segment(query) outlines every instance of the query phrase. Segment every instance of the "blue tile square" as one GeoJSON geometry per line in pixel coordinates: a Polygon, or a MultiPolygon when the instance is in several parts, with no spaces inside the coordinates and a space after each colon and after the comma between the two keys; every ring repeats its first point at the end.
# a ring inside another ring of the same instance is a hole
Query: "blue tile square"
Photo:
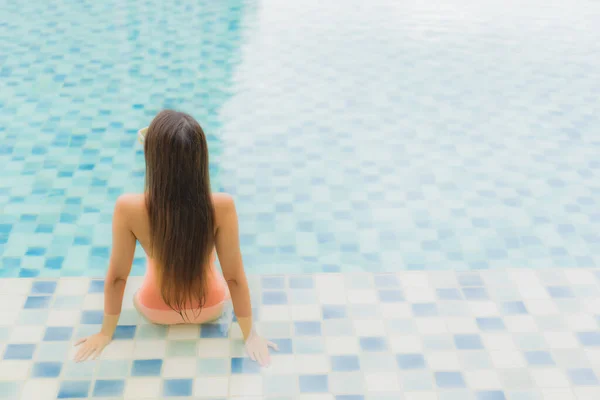
{"type": "Polygon", "coordinates": [[[468,300],[489,300],[489,296],[485,288],[481,287],[464,287],[462,290],[465,298],[468,300]]]}
{"type": "Polygon", "coordinates": [[[345,318],[347,317],[347,313],[346,306],[340,305],[323,305],[322,308],[323,319],[334,319],[345,318]]]}
{"type": "Polygon", "coordinates": [[[35,281],[37,282],[33,282],[31,289],[31,293],[34,294],[53,294],[55,290],[57,285],[56,281],[35,281]]]}
{"type": "Polygon", "coordinates": [[[501,308],[503,313],[507,315],[526,314],[528,313],[524,303],[520,301],[515,301],[511,302],[506,302],[502,303],[501,308]]]}
{"type": "Polygon", "coordinates": [[[459,274],[458,277],[458,281],[461,286],[484,286],[484,282],[483,281],[478,273],[465,273],[463,274],[459,274]]]}
{"type": "Polygon", "coordinates": [[[88,289],[88,293],[103,293],[104,291],[104,281],[100,280],[90,280],[90,285],[88,289]]]}
{"type": "Polygon", "coordinates": [[[190,396],[192,395],[193,381],[192,379],[166,379],[163,383],[163,395],[167,397],[179,397],[190,396]]]}
{"type": "Polygon", "coordinates": [[[231,374],[259,374],[261,369],[260,365],[256,362],[248,358],[238,358],[236,357],[231,359],[231,374]]]}
{"type": "Polygon", "coordinates": [[[462,294],[461,293],[458,289],[452,288],[441,288],[436,290],[437,295],[439,300],[462,300],[463,298],[462,294]]]}
{"type": "Polygon", "coordinates": [[[388,347],[385,337],[360,337],[359,342],[360,346],[363,351],[372,352],[386,351],[388,347]]]}
{"type": "Polygon", "coordinates": [[[38,362],[34,364],[32,370],[32,377],[37,378],[54,378],[59,376],[62,369],[63,363],[61,362],[38,362]]]}
{"type": "Polygon", "coordinates": [[[309,276],[296,276],[294,277],[290,277],[289,280],[289,284],[290,288],[295,289],[309,289],[314,287],[314,282],[313,277],[309,276]]]}
{"type": "Polygon", "coordinates": [[[51,296],[31,296],[27,298],[23,308],[28,309],[33,309],[48,308],[49,305],[51,300],[51,296]]]}
{"type": "Polygon", "coordinates": [[[283,305],[288,303],[287,294],[283,291],[265,291],[262,295],[262,304],[267,305],[283,305]]]}
{"type": "Polygon", "coordinates": [[[524,352],[524,356],[527,361],[528,365],[533,366],[541,366],[556,365],[550,353],[545,351],[527,351],[529,352],[524,352]]]}
{"type": "Polygon", "coordinates": [[[87,380],[69,380],[67,381],[63,381],[60,386],[58,395],[57,399],[88,398],[89,389],[90,391],[91,382],[87,380]]]}
{"type": "Polygon", "coordinates": [[[463,377],[461,373],[456,371],[440,371],[435,373],[435,379],[436,383],[439,388],[463,388],[466,386],[463,377]]]}
{"type": "Polygon", "coordinates": [[[329,391],[328,379],[328,375],[299,375],[300,393],[325,393],[329,391]]]}
{"type": "Polygon", "coordinates": [[[438,316],[438,311],[436,303],[417,303],[411,305],[412,311],[414,316],[419,317],[425,317],[438,316]]]}
{"type": "Polygon", "coordinates": [[[93,397],[115,397],[122,396],[124,390],[125,384],[125,380],[96,380],[93,391],[93,397]]]}
{"type": "Polygon", "coordinates": [[[209,324],[202,324],[200,328],[200,338],[224,338],[228,337],[228,333],[229,325],[225,323],[211,323],[209,324]]]}
{"type": "Polygon", "coordinates": [[[292,354],[293,350],[292,344],[292,340],[290,339],[272,339],[271,341],[278,346],[278,350],[276,354],[292,354]]]}
{"type": "Polygon", "coordinates": [[[284,277],[276,276],[263,276],[261,280],[262,289],[284,289],[285,287],[285,281],[284,277]]]}
{"type": "Polygon", "coordinates": [[[324,353],[325,348],[323,339],[319,336],[320,337],[304,337],[302,338],[298,337],[293,339],[293,345],[294,353],[301,354],[320,354],[324,353]]]}
{"type": "Polygon", "coordinates": [[[570,369],[566,371],[573,385],[578,386],[596,386],[600,385],[598,378],[592,369],[586,368],[581,368],[577,369],[570,369]]]}
{"type": "Polygon", "coordinates": [[[547,287],[547,289],[551,297],[556,298],[571,298],[575,297],[574,294],[571,289],[567,286],[549,286],[551,287],[547,287]]]}
{"type": "Polygon", "coordinates": [[[580,342],[583,346],[590,347],[595,347],[600,346],[600,332],[595,331],[591,331],[589,332],[579,332],[578,331],[577,336],[580,342]]]}
{"type": "Polygon", "coordinates": [[[404,293],[400,290],[379,290],[378,292],[379,300],[384,303],[388,303],[401,302],[405,301],[404,293]]]}
{"type": "Polygon", "coordinates": [[[36,349],[36,344],[7,344],[4,354],[4,360],[29,360],[33,358],[33,355],[36,349]]]}
{"type": "Polygon", "coordinates": [[[43,340],[46,341],[66,341],[70,340],[73,332],[73,328],[69,327],[47,327],[43,340]]]}
{"type": "Polygon", "coordinates": [[[121,325],[117,326],[113,336],[114,341],[115,340],[127,340],[132,339],[134,338],[137,326],[133,325],[121,325]]]}
{"type": "Polygon", "coordinates": [[[476,392],[476,400],[506,400],[506,398],[504,392],[496,390],[492,390],[494,391],[480,391],[476,392]]]}
{"type": "Polygon", "coordinates": [[[343,372],[354,371],[360,371],[360,365],[358,356],[354,355],[341,355],[339,356],[331,356],[330,360],[331,362],[332,370],[336,372],[345,371],[343,372]]]}
{"type": "Polygon", "coordinates": [[[80,323],[83,324],[102,324],[103,319],[103,315],[104,315],[102,310],[84,310],[86,311],[82,311],[80,323]]]}
{"type": "Polygon", "coordinates": [[[146,359],[144,360],[134,360],[133,363],[131,376],[159,376],[161,372],[163,360],[159,359],[146,359]]]}
{"type": "Polygon", "coordinates": [[[397,363],[399,368],[404,370],[415,369],[422,369],[426,367],[424,356],[421,354],[415,353],[413,354],[398,354],[396,357],[397,363]]]}
{"type": "Polygon", "coordinates": [[[317,336],[321,335],[321,322],[317,321],[299,321],[294,323],[294,332],[296,336],[317,336]]]}
{"type": "Polygon", "coordinates": [[[389,274],[382,274],[380,275],[374,275],[374,282],[376,287],[380,289],[389,288],[398,288],[400,285],[398,279],[395,275],[389,274]]]}
{"type": "Polygon", "coordinates": [[[458,334],[454,336],[454,342],[458,350],[478,350],[484,348],[480,335],[476,334],[458,334]]]}
{"type": "Polygon", "coordinates": [[[480,317],[476,318],[476,322],[480,330],[485,331],[500,331],[506,329],[502,319],[495,317],[480,317]]]}

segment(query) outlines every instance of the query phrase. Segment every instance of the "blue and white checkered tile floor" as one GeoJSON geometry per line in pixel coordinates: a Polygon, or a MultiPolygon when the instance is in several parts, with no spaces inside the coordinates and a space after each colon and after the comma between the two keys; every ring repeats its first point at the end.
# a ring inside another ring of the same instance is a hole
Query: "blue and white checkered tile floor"
{"type": "Polygon", "coordinates": [[[357,273],[250,277],[259,331],[279,344],[280,351],[273,355],[272,367],[261,370],[244,355],[240,333],[229,312],[215,325],[162,327],[147,323],[133,308],[131,297],[140,284],[140,278],[132,278],[128,284],[123,315],[115,338],[99,360],[75,365],[73,343],[77,338],[97,331],[102,317],[103,282],[86,278],[62,278],[58,280],[4,279],[0,281],[0,398],[44,400],[73,398],[124,399],[158,399],[172,396],[190,399],[213,399],[402,400],[596,400],[600,398],[600,271],[579,269],[489,270],[478,272],[421,271],[386,274],[357,273]]]}

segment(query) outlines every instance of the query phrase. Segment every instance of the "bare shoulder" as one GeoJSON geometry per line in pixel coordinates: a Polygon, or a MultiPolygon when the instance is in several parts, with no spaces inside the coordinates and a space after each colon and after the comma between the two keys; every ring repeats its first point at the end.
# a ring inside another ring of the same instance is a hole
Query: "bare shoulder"
{"type": "Polygon", "coordinates": [[[145,212],[145,199],[144,194],[137,194],[131,193],[119,196],[115,204],[115,216],[129,217],[138,215],[145,212]]]}
{"type": "Polygon", "coordinates": [[[213,199],[213,204],[215,212],[215,216],[217,224],[218,225],[225,220],[225,218],[233,213],[235,214],[235,205],[234,200],[232,196],[226,193],[213,193],[212,197],[213,199]]]}

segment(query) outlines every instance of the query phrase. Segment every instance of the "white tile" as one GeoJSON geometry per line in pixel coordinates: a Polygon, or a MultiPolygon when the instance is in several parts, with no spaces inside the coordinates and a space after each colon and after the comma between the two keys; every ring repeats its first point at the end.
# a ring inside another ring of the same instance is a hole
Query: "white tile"
{"type": "Polygon", "coordinates": [[[275,305],[277,306],[261,306],[261,311],[260,320],[265,322],[274,321],[289,321],[291,314],[289,306],[275,305]]]}
{"type": "Polygon", "coordinates": [[[348,303],[353,304],[376,304],[379,302],[376,291],[372,289],[363,289],[359,290],[347,290],[347,299],[348,303]]]}
{"type": "Polygon", "coordinates": [[[383,392],[396,391],[400,390],[400,384],[398,375],[394,373],[385,373],[377,373],[365,374],[365,379],[366,387],[369,392],[383,392]]]}
{"type": "Polygon", "coordinates": [[[436,302],[436,297],[435,293],[432,288],[424,287],[406,287],[403,289],[405,297],[407,301],[413,303],[432,302],[436,302]]]}
{"type": "Polygon", "coordinates": [[[385,325],[382,320],[374,319],[358,319],[353,321],[354,329],[354,334],[357,336],[383,336],[386,334],[385,325]]]}
{"type": "Polygon", "coordinates": [[[9,342],[16,343],[36,343],[41,341],[44,335],[46,328],[45,326],[40,326],[36,325],[30,326],[17,326],[19,325],[13,327],[10,335],[9,342]]]}
{"type": "Polygon", "coordinates": [[[230,343],[228,339],[203,339],[198,341],[197,348],[197,353],[200,358],[225,358],[229,357],[230,353],[230,343]]]}
{"type": "Polygon", "coordinates": [[[496,303],[489,301],[469,301],[467,303],[472,315],[475,317],[479,317],[498,316],[499,314],[499,309],[496,303]]]}
{"type": "Polygon", "coordinates": [[[134,358],[139,359],[145,359],[164,358],[166,354],[167,341],[163,340],[138,340],[135,345],[134,352],[134,358]]]}
{"type": "Polygon", "coordinates": [[[29,294],[31,289],[32,283],[32,279],[24,278],[3,278],[0,282],[0,293],[7,295],[25,295],[29,294]]]}
{"type": "Polygon", "coordinates": [[[423,351],[423,345],[420,335],[393,335],[388,337],[388,341],[390,344],[391,350],[395,353],[419,353],[423,351]]]}
{"type": "Polygon", "coordinates": [[[454,333],[478,333],[479,329],[474,319],[475,318],[463,317],[453,317],[449,318],[446,318],[446,323],[449,332],[454,333]]]}
{"type": "Polygon", "coordinates": [[[479,390],[485,390],[498,389],[503,388],[499,378],[498,373],[494,370],[478,370],[476,371],[465,371],[464,374],[467,385],[470,389],[479,390]]]}
{"type": "Polygon", "coordinates": [[[574,388],[574,392],[577,400],[596,400],[600,399],[600,387],[581,387],[579,388],[574,388]]]}
{"type": "Polygon", "coordinates": [[[547,315],[556,315],[560,313],[560,311],[557,306],[555,302],[551,299],[539,300],[541,299],[529,299],[524,302],[525,306],[530,315],[538,316],[547,315]]]}
{"type": "Polygon", "coordinates": [[[121,341],[115,340],[117,341],[113,341],[105,348],[100,357],[102,359],[129,359],[133,358],[133,355],[135,346],[135,342],[131,340],[125,340],[121,341]]]}
{"type": "MultiPolygon", "coordinates": [[[[592,331],[598,329],[598,324],[595,318],[588,314],[576,314],[572,315],[564,315],[565,320],[570,330],[575,331],[592,331]]],[[[599,314],[600,313],[600,309],[598,309],[599,314]]]]}
{"type": "Polygon", "coordinates": [[[245,395],[258,396],[262,395],[263,385],[263,377],[259,375],[231,375],[229,383],[229,396],[240,396],[245,395]]]}
{"type": "Polygon", "coordinates": [[[74,326],[79,324],[80,316],[80,310],[68,310],[52,309],[49,311],[48,318],[46,324],[48,326],[74,326]]]}
{"type": "MultiPolygon", "coordinates": [[[[542,396],[543,400],[581,400],[576,398],[574,393],[569,389],[547,389],[541,391],[542,396]]],[[[598,399],[593,399],[596,400],[598,399]]]]}
{"type": "Polygon", "coordinates": [[[357,354],[359,351],[358,341],[357,337],[325,337],[326,349],[328,354],[357,354]]]}
{"type": "Polygon", "coordinates": [[[199,325],[193,325],[182,324],[176,325],[169,326],[167,336],[168,340],[176,340],[193,339],[195,340],[199,338],[200,329],[199,325]]]}
{"type": "Polygon", "coordinates": [[[404,399],[407,400],[438,400],[438,396],[436,392],[434,391],[421,391],[419,392],[405,392],[404,395],[404,399]]]}
{"type": "Polygon", "coordinates": [[[512,335],[498,333],[500,334],[482,334],[482,340],[487,350],[516,350],[516,345],[513,339],[512,335]]]}
{"type": "Polygon", "coordinates": [[[320,304],[346,304],[347,300],[347,293],[345,287],[343,275],[337,274],[320,274],[315,277],[315,285],[320,304]]]}
{"type": "Polygon", "coordinates": [[[32,362],[28,360],[3,360],[0,363],[0,380],[23,380],[27,378],[32,362]]]}
{"type": "Polygon", "coordinates": [[[508,331],[514,333],[530,333],[538,331],[538,327],[535,320],[532,316],[526,315],[516,315],[514,316],[504,316],[503,320],[508,331]]]}
{"type": "Polygon", "coordinates": [[[90,280],[86,278],[84,279],[69,279],[61,278],[58,282],[57,287],[55,291],[55,295],[64,296],[79,296],[87,294],[89,289],[90,284],[90,280]]]}
{"type": "Polygon", "coordinates": [[[156,399],[159,393],[161,393],[161,378],[128,378],[125,382],[124,398],[128,400],[131,399],[156,399]]]}
{"type": "Polygon", "coordinates": [[[427,274],[423,272],[403,272],[398,273],[398,277],[403,287],[431,288],[431,283],[427,274]]]}
{"type": "MultiPolygon", "coordinates": [[[[22,309],[26,300],[27,296],[18,294],[6,294],[2,293],[0,296],[0,312],[20,312],[22,309]]],[[[3,325],[4,323],[3,319],[2,321],[3,325]]]]}
{"type": "Polygon", "coordinates": [[[104,297],[103,293],[88,293],[84,298],[83,305],[83,309],[90,310],[96,310],[103,309],[104,305],[104,297]]]}
{"type": "Polygon", "coordinates": [[[488,351],[492,362],[496,368],[520,368],[525,367],[526,363],[523,357],[519,351],[503,350],[488,351]]]}
{"type": "Polygon", "coordinates": [[[417,327],[418,332],[422,334],[438,334],[448,332],[447,326],[443,318],[437,317],[432,317],[430,318],[415,318],[415,323],[417,327]]]}
{"type": "Polygon", "coordinates": [[[563,269],[564,273],[568,282],[573,285],[587,285],[591,282],[595,282],[596,279],[592,271],[581,269],[563,269]]]}
{"type": "Polygon", "coordinates": [[[267,368],[263,368],[260,372],[264,375],[292,375],[297,374],[296,362],[296,358],[292,355],[280,355],[274,354],[271,358],[271,365],[267,368]]]}
{"type": "Polygon", "coordinates": [[[576,348],[580,346],[575,336],[572,332],[545,332],[544,337],[550,349],[559,349],[576,348]]]}
{"type": "Polygon", "coordinates": [[[0,310],[0,322],[1,320],[4,325],[14,325],[18,321],[21,310],[19,309],[13,309],[15,310],[10,310],[4,311],[0,310]]]}
{"type": "Polygon", "coordinates": [[[407,303],[381,303],[379,306],[380,311],[383,318],[393,319],[400,318],[411,318],[413,317],[410,305],[407,303]]]}
{"type": "Polygon", "coordinates": [[[582,310],[592,314],[597,314],[600,309],[600,298],[589,298],[591,299],[586,299],[583,303],[584,310],[582,310]]]}
{"type": "Polygon", "coordinates": [[[437,351],[425,355],[427,366],[432,370],[460,370],[461,368],[457,353],[453,351],[437,351]]]}
{"type": "Polygon", "coordinates": [[[294,305],[290,307],[292,320],[297,321],[309,320],[310,321],[321,320],[322,318],[321,308],[317,304],[313,305],[294,305]]]}
{"type": "Polygon", "coordinates": [[[206,398],[227,397],[229,389],[229,377],[225,376],[214,376],[210,377],[202,377],[195,379],[193,387],[193,395],[202,398],[206,398]]]}
{"type": "MultiPolygon", "coordinates": [[[[585,352],[587,357],[590,361],[596,368],[600,369],[600,353],[600,348],[596,348],[586,347],[585,352]]],[[[599,377],[600,375],[600,370],[599,371],[599,377]]]]}
{"type": "Polygon", "coordinates": [[[196,376],[197,359],[192,357],[178,357],[174,358],[165,358],[162,371],[162,376],[166,378],[187,378],[196,376]]]}
{"type": "Polygon", "coordinates": [[[570,386],[569,382],[564,372],[560,370],[553,368],[545,368],[541,369],[531,369],[530,372],[531,376],[537,387],[544,388],[566,388],[570,386]]]}
{"type": "Polygon", "coordinates": [[[59,385],[59,381],[54,379],[30,379],[25,382],[21,394],[21,398],[24,399],[47,400],[52,400],[56,399],[58,391],[59,385]]]}
{"type": "MultiPolygon", "coordinates": [[[[302,394],[296,399],[301,400],[334,400],[334,396],[331,394],[302,394]]],[[[286,398],[282,398],[282,400],[284,399],[286,398]]]]}
{"type": "Polygon", "coordinates": [[[296,367],[298,374],[324,374],[329,372],[330,368],[329,357],[324,355],[296,355],[296,367]]]}

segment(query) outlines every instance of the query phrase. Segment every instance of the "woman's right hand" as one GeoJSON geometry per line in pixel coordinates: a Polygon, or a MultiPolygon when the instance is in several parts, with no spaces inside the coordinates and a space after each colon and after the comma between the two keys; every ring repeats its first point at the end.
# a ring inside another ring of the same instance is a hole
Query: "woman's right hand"
{"type": "Polygon", "coordinates": [[[76,362],[80,362],[84,361],[89,358],[96,359],[100,355],[103,350],[110,342],[111,338],[105,334],[101,333],[97,333],[88,337],[83,338],[79,340],[75,343],[75,346],[81,346],[78,350],[76,354],[74,359],[76,362]]]}

